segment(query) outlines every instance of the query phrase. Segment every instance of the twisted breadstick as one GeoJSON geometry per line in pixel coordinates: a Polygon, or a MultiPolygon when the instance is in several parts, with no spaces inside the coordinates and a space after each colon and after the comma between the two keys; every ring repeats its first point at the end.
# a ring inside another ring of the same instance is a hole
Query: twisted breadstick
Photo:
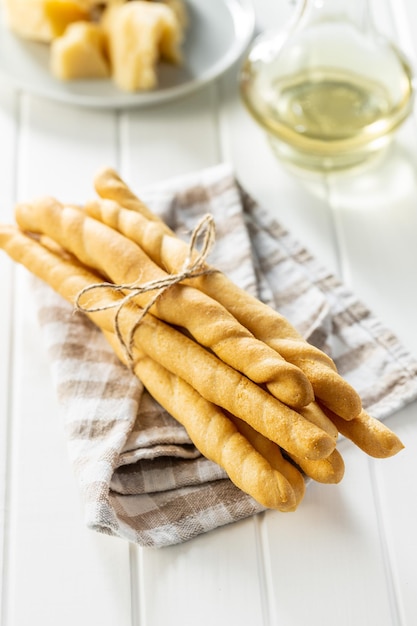
{"type": "MultiPolygon", "coordinates": [[[[191,286],[180,284],[172,284],[150,309],[155,316],[171,324],[184,327],[198,342],[211,350],[225,362],[244,374],[257,383],[265,383],[271,394],[290,406],[301,407],[310,403],[314,396],[311,384],[301,369],[287,362],[265,343],[258,340],[243,326],[217,301],[191,286]]],[[[16,206],[16,220],[22,229],[47,235],[87,266],[92,268],[115,283],[125,285],[138,281],[142,284],[170,277],[160,268],[133,242],[107,226],[87,216],[75,207],[65,207],[50,197],[29,205],[23,204],[16,206]]],[[[136,296],[135,301],[142,307],[149,306],[155,294],[150,291],[136,296]]]]}
{"type": "MultiPolygon", "coordinates": [[[[335,448],[335,440],[320,428],[291,409],[199,345],[175,329],[148,314],[136,329],[134,339],[137,346],[156,362],[191,385],[206,400],[223,408],[252,425],[257,430],[289,452],[299,457],[314,459],[327,457],[335,448]]],[[[89,285],[97,281],[97,275],[88,271],[80,264],[64,260],[17,230],[9,227],[0,230],[0,244],[13,259],[23,264],[33,273],[46,282],[69,302],[74,303],[79,292],[89,285]]],[[[103,331],[114,332],[115,309],[97,310],[103,302],[102,292],[90,295],[93,305],[89,316],[103,331]]],[[[123,336],[135,325],[138,312],[135,305],[125,306],[119,320],[123,336]]],[[[112,292],[105,295],[105,303],[121,301],[120,294],[112,292]]]]}
{"type": "MultiPolygon", "coordinates": [[[[247,440],[219,408],[201,397],[194,388],[149,357],[135,343],[134,348],[134,370],[154,398],[185,427],[195,445],[205,456],[221,465],[235,484],[267,508],[273,508],[283,511],[291,511],[295,509],[302,497],[299,481],[284,463],[271,465],[247,440]],[[278,467],[284,467],[285,472],[297,485],[297,496],[284,474],[279,471],[278,467]]],[[[87,282],[96,282],[98,277],[75,262],[63,259],[56,253],[23,234],[13,227],[0,227],[0,246],[16,261],[21,263],[46,282],[69,301],[73,302],[79,290],[87,282]]],[[[109,311],[89,315],[99,326],[121,360],[126,361],[118,339],[112,330],[109,311]]]]}
{"type": "MultiPolygon", "coordinates": [[[[253,446],[271,465],[285,476],[293,487],[297,501],[304,496],[305,484],[302,476],[293,464],[287,461],[282,455],[279,446],[272,442],[256,431],[247,423],[229,414],[230,418],[239,430],[253,446]]],[[[288,455],[294,462],[307,476],[320,483],[331,484],[339,483],[343,479],[345,467],[343,458],[336,448],[329,456],[323,459],[312,460],[299,458],[294,455],[288,455]]],[[[300,411],[304,416],[323,428],[336,439],[338,432],[334,424],[327,418],[316,404],[313,403],[300,411]]]]}
{"type": "Polygon", "coordinates": [[[338,430],[333,422],[326,414],[317,402],[311,402],[308,406],[298,409],[298,412],[306,419],[315,424],[320,428],[326,432],[336,441],[338,437],[338,430]]]}
{"type": "Polygon", "coordinates": [[[343,479],[345,468],[343,458],[336,448],[327,458],[315,460],[303,459],[291,454],[289,456],[303,471],[307,476],[318,482],[326,484],[334,484],[338,483],[343,479]]]}
{"type": "MultiPolygon", "coordinates": [[[[286,476],[269,463],[267,459],[258,452],[216,405],[204,400],[193,387],[177,376],[173,374],[135,347],[134,352],[134,371],[154,398],[174,417],[184,426],[194,444],[204,456],[221,466],[235,485],[250,495],[265,507],[286,512],[295,510],[300,502],[299,492],[295,494],[294,490],[286,476]]],[[[123,352],[115,334],[105,332],[105,336],[119,357],[123,360],[123,352]]]]}
{"type": "MultiPolygon", "coordinates": [[[[244,326],[256,337],[277,351],[284,359],[300,368],[309,378],[317,398],[334,412],[347,420],[351,419],[361,412],[361,401],[358,394],[337,372],[334,363],[330,357],[304,340],[303,338],[282,315],[241,289],[219,271],[196,278],[194,283],[199,289],[219,302],[244,326]]],[[[157,264],[171,272],[177,272],[182,265],[188,252],[186,245],[155,216],[149,217],[150,212],[112,169],[105,169],[95,177],[95,187],[100,197],[116,201],[112,203],[91,203],[86,207],[92,215],[118,230],[140,245],[157,264]],[[125,211],[118,203],[129,210],[125,211]]]]}
{"type": "Polygon", "coordinates": [[[101,197],[114,200],[126,208],[137,212],[142,215],[148,220],[152,222],[156,222],[158,226],[158,232],[164,232],[169,235],[174,235],[173,231],[141,201],[125,183],[119,176],[116,171],[110,168],[104,168],[97,173],[94,181],[94,185],[97,192],[101,197]]]}
{"type": "Polygon", "coordinates": [[[286,478],[293,488],[297,504],[298,505],[304,497],[305,491],[305,481],[302,475],[295,465],[284,458],[279,446],[262,435],[255,430],[246,422],[228,413],[226,414],[234,424],[238,430],[261,455],[261,456],[267,460],[271,467],[278,471],[286,478]]]}
{"type": "Polygon", "coordinates": [[[377,458],[386,458],[394,455],[404,448],[403,444],[395,433],[390,430],[385,424],[369,415],[365,410],[362,410],[359,416],[348,422],[326,409],[324,409],[329,417],[334,423],[342,435],[349,439],[357,446],[370,456],[377,458]]]}
{"type": "MultiPolygon", "coordinates": [[[[228,411],[246,405],[249,396],[238,393],[238,402],[222,409],[199,393],[200,379],[195,387],[169,368],[170,361],[162,357],[163,364],[156,361],[166,351],[161,348],[165,339],[169,346],[175,345],[161,332],[167,325],[149,315],[135,332],[134,353],[134,369],[154,397],[185,426],[196,446],[203,454],[221,465],[235,484],[260,502],[263,506],[284,511],[294,510],[304,495],[304,482],[298,470],[284,459],[277,444],[269,439],[272,431],[262,430],[265,414],[253,421],[246,415],[239,419],[228,411]],[[150,353],[156,351],[153,359],[145,350],[150,345],[150,353]],[[152,344],[152,336],[159,338],[152,344]]],[[[74,302],[79,292],[87,285],[98,281],[100,276],[92,273],[53,241],[45,241],[47,248],[13,227],[0,226],[0,245],[14,260],[23,264],[33,273],[48,283],[69,301],[74,302]]],[[[319,406],[314,403],[302,410],[307,419],[285,407],[288,412],[281,425],[291,429],[295,424],[285,420],[298,415],[301,421],[295,425],[295,438],[306,437],[309,421],[320,424],[320,428],[311,423],[312,429],[326,436],[320,440],[321,454],[299,454],[303,447],[283,446],[286,453],[307,475],[321,482],[337,482],[342,478],[344,469],[343,459],[335,448],[335,431],[324,418],[319,406]],[[327,447],[327,453],[322,452],[327,447]]],[[[323,406],[326,416],[337,429],[367,453],[380,458],[395,455],[404,445],[389,428],[363,411],[354,420],[346,421],[323,406]]],[[[88,315],[100,327],[123,361],[124,355],[114,331],[114,311],[108,309],[88,315]]],[[[131,305],[124,311],[123,328],[132,324],[132,314],[136,316],[136,307],[131,305]]],[[[266,407],[266,396],[277,406],[281,404],[256,385],[249,383],[265,395],[259,397],[266,407]]],[[[187,342],[195,346],[193,341],[171,329],[187,342]]],[[[215,357],[210,355],[221,367],[230,369],[215,357]]],[[[117,301],[118,295],[113,292],[108,297],[117,301]]],[[[187,377],[187,367],[178,370],[187,377]]],[[[289,437],[284,428],[283,441],[289,437]]],[[[275,419],[281,420],[282,414],[275,414],[275,419]]],[[[208,354],[203,348],[197,346],[204,354],[208,354]]],[[[236,387],[236,381],[232,381],[232,388],[236,387]]],[[[249,413],[254,410],[253,404],[249,409],[249,413]]]]}

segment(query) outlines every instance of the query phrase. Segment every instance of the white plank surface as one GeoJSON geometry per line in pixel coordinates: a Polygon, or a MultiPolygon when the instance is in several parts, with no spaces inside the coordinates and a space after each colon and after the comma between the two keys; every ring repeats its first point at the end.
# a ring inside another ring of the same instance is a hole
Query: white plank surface
{"type": "MultiPolygon", "coordinates": [[[[389,420],[407,447],[400,455],[387,461],[371,461],[347,442],[342,445],[347,474],[339,486],[310,485],[301,508],[294,514],[267,513],[197,538],[183,545],[160,550],[143,549],[85,530],[78,489],[67,458],[65,437],[38,328],[26,272],[15,268],[0,254],[1,301],[0,312],[0,436],[1,626],[96,624],[130,626],[174,626],[198,620],[199,624],[223,626],[237,623],[254,626],[363,626],[414,626],[417,622],[417,546],[415,535],[417,508],[414,483],[417,472],[417,405],[411,405],[389,420]]],[[[47,194],[75,202],[91,197],[93,173],[103,165],[115,166],[136,189],[224,161],[232,163],[241,182],[256,199],[266,205],[331,270],[343,278],[379,315],[417,356],[416,310],[417,224],[417,130],[414,116],[407,122],[388,158],[372,171],[354,177],[300,178],[293,175],[274,159],[263,134],[243,108],[236,91],[236,68],[232,68],[223,78],[184,99],[143,110],[119,112],[76,109],[13,92],[0,82],[0,221],[11,221],[13,202],[47,194]]],[[[376,2],[379,23],[402,43],[416,61],[417,11],[413,0],[376,2]]],[[[293,4],[256,0],[259,28],[288,20],[293,4]]]]}
{"type": "Polygon", "coordinates": [[[417,621],[416,585],[417,563],[417,543],[414,530],[416,521],[415,500],[413,492],[413,479],[417,471],[417,461],[415,453],[416,431],[415,426],[417,411],[415,403],[389,420],[388,424],[396,430],[406,446],[404,453],[400,455],[396,461],[386,464],[381,463],[375,464],[374,471],[375,488],[379,508],[378,513],[382,529],[382,541],[387,557],[398,614],[398,621],[393,623],[412,625],[417,621]]]}
{"type": "MultiPolygon", "coordinates": [[[[11,353],[12,347],[11,339],[12,319],[14,303],[12,295],[12,283],[14,275],[14,268],[5,255],[0,255],[0,276],[3,296],[0,301],[0,344],[1,348],[0,369],[0,533],[2,540],[0,546],[0,615],[2,614],[4,598],[2,591],[4,582],[5,566],[4,560],[7,540],[6,525],[9,491],[8,485],[9,469],[9,459],[7,451],[10,433],[10,412],[11,400],[10,387],[12,383],[11,353]]],[[[11,208],[14,201],[14,178],[15,150],[17,128],[16,119],[16,99],[14,95],[0,86],[0,98],[2,104],[0,108],[0,135],[2,142],[2,149],[0,153],[0,185],[2,192],[0,203],[1,209],[1,215],[4,220],[10,220],[12,216],[11,208]]]]}
{"type": "Polygon", "coordinates": [[[217,92],[216,85],[210,85],[185,99],[153,108],[146,112],[140,111],[123,113],[121,123],[121,164],[120,169],[123,175],[138,192],[144,186],[219,163],[218,144],[219,140],[216,122],[217,92]]]}
{"type": "Polygon", "coordinates": [[[19,131],[19,155],[17,167],[17,201],[23,201],[43,195],[55,196],[64,202],[82,202],[93,196],[92,179],[97,169],[103,165],[117,166],[118,154],[118,114],[92,110],[84,110],[24,95],[21,99],[21,111],[19,131]]]}
{"type": "Polygon", "coordinates": [[[187,615],[198,615],[198,623],[205,626],[230,623],[231,615],[236,623],[251,624],[262,624],[265,617],[265,592],[262,559],[258,534],[258,520],[249,519],[234,525],[232,534],[229,527],[219,529],[212,533],[210,537],[202,536],[181,546],[174,546],[158,551],[146,550],[138,552],[141,576],[141,603],[142,611],[140,624],[185,623],[187,615]]]}
{"type": "MultiPolygon", "coordinates": [[[[10,343],[11,356],[1,361],[5,372],[1,383],[8,386],[4,415],[8,415],[9,432],[7,437],[8,449],[4,457],[7,470],[4,588],[4,624],[66,624],[83,623],[87,611],[101,624],[131,624],[130,562],[129,547],[92,533],[84,528],[78,490],[68,461],[63,426],[39,332],[27,273],[20,269],[13,271],[14,288],[5,300],[7,307],[12,306],[13,317],[5,327],[5,347],[10,343]],[[25,588],[25,602],[20,601],[25,588]]],[[[117,164],[117,118],[112,114],[83,111],[80,125],[80,111],[23,95],[20,99],[18,136],[9,153],[4,150],[4,159],[16,152],[15,169],[11,176],[12,182],[16,181],[16,198],[20,201],[46,194],[73,201],[80,201],[93,195],[91,183],[93,174],[100,165],[97,154],[108,164],[117,164]]],[[[14,201],[11,194],[1,220],[10,221],[14,201]]]]}
{"type": "Polygon", "coordinates": [[[25,302],[25,307],[16,305],[14,323],[14,371],[12,395],[9,491],[8,546],[6,553],[7,578],[5,582],[6,590],[6,623],[19,625],[59,623],[65,625],[84,622],[86,611],[92,611],[101,625],[130,624],[129,552],[127,545],[121,545],[85,530],[82,524],[82,508],[70,465],[62,462],[67,456],[62,420],[50,382],[49,368],[44,356],[26,271],[18,271],[16,291],[18,302],[25,302]]]}

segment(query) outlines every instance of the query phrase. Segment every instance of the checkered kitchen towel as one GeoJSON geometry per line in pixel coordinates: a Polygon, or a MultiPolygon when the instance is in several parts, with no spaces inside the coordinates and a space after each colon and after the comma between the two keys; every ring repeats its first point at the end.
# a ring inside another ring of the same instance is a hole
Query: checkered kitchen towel
{"type": "MultiPolygon", "coordinates": [[[[200,455],[181,426],[150,397],[137,379],[120,364],[98,330],[81,314],[73,314],[72,308],[42,283],[36,282],[39,315],[59,397],[63,406],[69,449],[85,502],[85,516],[88,527],[146,546],[163,546],[182,542],[215,528],[260,512],[262,507],[232,484],[221,468],[200,455]]],[[[417,396],[417,365],[395,338],[362,303],[330,274],[267,212],[253,202],[237,183],[229,167],[220,166],[159,186],[144,196],[145,202],[185,239],[205,213],[212,213],[216,224],[216,242],[209,260],[242,287],[278,309],[312,342],[332,355],[340,372],[361,394],[364,405],[375,417],[382,418],[397,410],[417,396]]]]}

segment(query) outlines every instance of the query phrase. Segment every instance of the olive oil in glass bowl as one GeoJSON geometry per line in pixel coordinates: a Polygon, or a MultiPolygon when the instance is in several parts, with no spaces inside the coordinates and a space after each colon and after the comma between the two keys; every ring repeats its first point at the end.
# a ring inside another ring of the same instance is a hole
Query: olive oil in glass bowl
{"type": "Polygon", "coordinates": [[[389,144],[396,130],[412,111],[413,95],[413,73],[405,57],[391,42],[375,31],[371,20],[367,3],[362,0],[303,0],[293,25],[284,36],[266,34],[255,40],[244,62],[240,77],[240,90],[244,102],[250,112],[267,133],[275,152],[280,158],[297,167],[323,171],[343,169],[361,164],[378,153],[389,144]]]}

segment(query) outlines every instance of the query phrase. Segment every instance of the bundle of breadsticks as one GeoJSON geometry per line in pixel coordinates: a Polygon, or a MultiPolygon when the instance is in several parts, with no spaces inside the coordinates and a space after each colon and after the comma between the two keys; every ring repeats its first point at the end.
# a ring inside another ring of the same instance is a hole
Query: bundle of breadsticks
{"type": "Polygon", "coordinates": [[[306,477],[327,484],[340,482],[344,473],[344,461],[337,447],[339,433],[349,439],[366,453],[377,458],[391,457],[403,448],[401,441],[389,428],[364,410],[358,393],[338,372],[333,360],[321,350],[308,343],[283,315],[239,287],[208,261],[211,246],[215,244],[215,225],[209,214],[198,224],[189,241],[182,240],[133,193],[113,169],[104,169],[97,174],[94,183],[98,197],[82,206],[63,204],[49,197],[17,205],[15,213],[17,225],[0,227],[0,245],[12,259],[22,264],[96,324],[123,363],[130,368],[157,402],[185,428],[191,440],[202,455],[221,466],[235,485],[264,507],[293,512],[303,499],[306,477]]]}

